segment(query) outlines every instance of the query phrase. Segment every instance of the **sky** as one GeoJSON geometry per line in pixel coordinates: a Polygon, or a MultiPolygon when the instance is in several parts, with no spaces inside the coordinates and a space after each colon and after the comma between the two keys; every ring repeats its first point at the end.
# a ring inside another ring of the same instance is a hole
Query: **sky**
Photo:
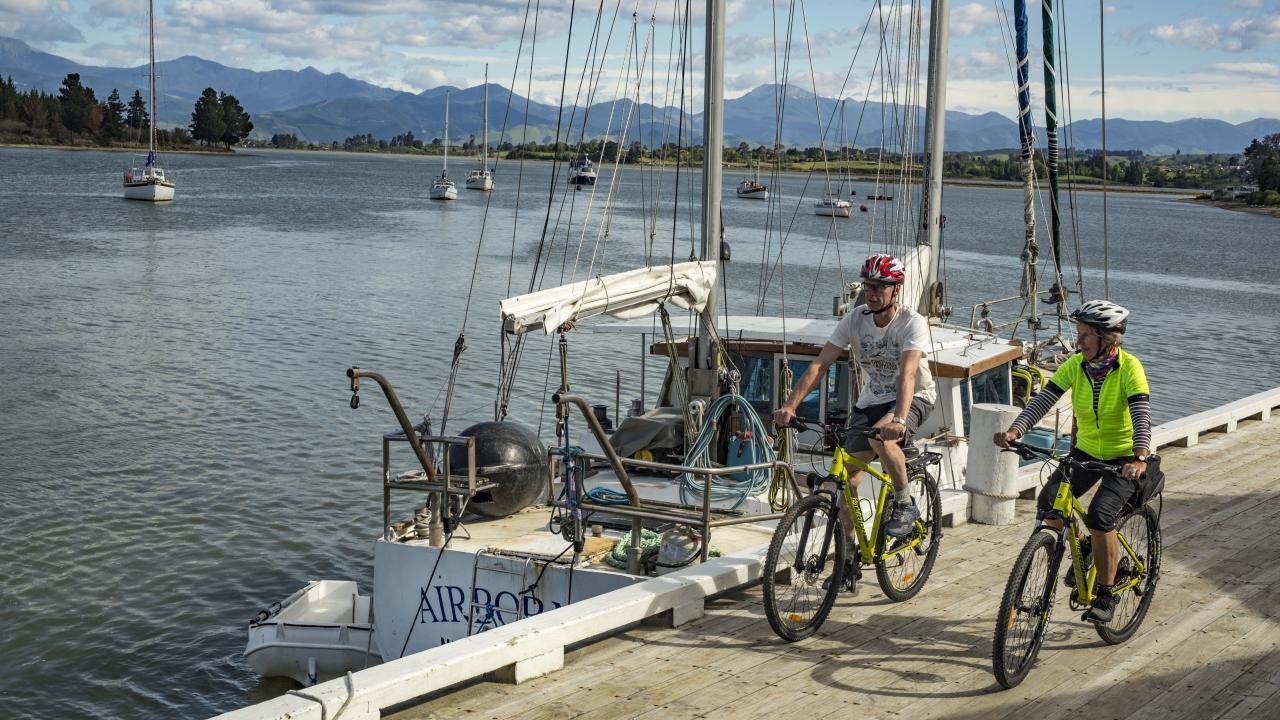
{"type": "MultiPolygon", "coordinates": [[[[491,81],[509,86],[542,102],[558,102],[568,41],[570,95],[576,90],[597,20],[609,48],[594,55],[598,100],[628,93],[644,57],[642,100],[649,100],[651,84],[662,106],[670,63],[679,60],[671,42],[673,22],[685,3],[668,0],[449,0],[447,0],[156,0],[158,60],[193,54],[225,65],[256,70],[316,68],[411,92],[447,84],[466,88],[481,83],[488,63],[491,81]],[[539,4],[536,45],[533,40],[531,1],[539,4]]],[[[1070,120],[1100,117],[1105,56],[1106,116],[1145,120],[1209,117],[1238,122],[1258,117],[1280,117],[1280,0],[1065,0],[1060,41],[1067,57],[1058,77],[1069,82],[1070,120]]],[[[787,82],[828,97],[908,98],[921,90],[922,75],[906,71],[911,58],[905,38],[918,14],[928,24],[928,3],[857,0],[727,0],[725,95],[735,97],[783,76],[789,10],[795,9],[787,82]],[[898,29],[878,45],[879,25],[898,29]],[[882,79],[893,66],[901,69],[896,83],[882,79]],[[868,39],[857,49],[869,18],[868,39]]],[[[19,38],[38,49],[91,65],[132,66],[146,62],[146,3],[141,0],[0,0],[0,35],[19,38]]],[[[950,110],[1015,114],[1011,35],[1012,0],[952,1],[947,105],[950,110]]],[[[699,109],[703,2],[692,2],[690,63],[696,80],[690,96],[699,109]]],[[[1034,77],[1039,78],[1040,3],[1030,0],[1034,77]]]]}

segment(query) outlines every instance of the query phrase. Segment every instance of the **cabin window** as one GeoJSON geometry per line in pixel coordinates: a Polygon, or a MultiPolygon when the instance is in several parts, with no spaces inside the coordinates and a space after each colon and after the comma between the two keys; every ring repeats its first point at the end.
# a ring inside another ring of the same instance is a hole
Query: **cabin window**
{"type": "Polygon", "coordinates": [[[735,356],[735,363],[741,376],[740,393],[762,417],[766,418],[771,415],[773,402],[773,384],[771,363],[769,357],[735,356]]]}
{"type": "Polygon", "coordinates": [[[971,427],[970,410],[972,404],[980,403],[1011,404],[1010,369],[1009,364],[1003,364],[982,372],[961,383],[961,400],[964,425],[966,434],[971,427]]]}
{"type": "MultiPolygon", "coordinates": [[[[812,390],[804,397],[797,410],[797,416],[812,419],[817,419],[821,417],[822,386],[820,382],[819,387],[812,390]]],[[[793,382],[801,376],[809,365],[809,359],[803,360],[787,360],[793,377],[793,382]]]]}
{"type": "Polygon", "coordinates": [[[843,362],[832,363],[828,371],[826,386],[826,421],[843,423],[847,420],[849,413],[849,399],[851,395],[849,387],[849,366],[843,362]]]}

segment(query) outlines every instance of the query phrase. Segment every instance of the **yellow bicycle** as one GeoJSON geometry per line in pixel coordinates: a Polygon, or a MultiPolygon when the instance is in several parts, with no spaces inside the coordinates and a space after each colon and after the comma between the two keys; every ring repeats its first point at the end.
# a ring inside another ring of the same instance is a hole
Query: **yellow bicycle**
{"type": "MultiPolygon", "coordinates": [[[[1067,465],[1068,481],[1060,482],[1054,508],[1065,519],[1063,531],[1040,525],[1025,544],[1015,562],[1004,593],[996,625],[993,649],[993,669],[998,682],[1007,689],[1017,686],[1029,672],[1042,645],[1054,604],[1059,568],[1068,550],[1075,584],[1069,601],[1073,610],[1081,611],[1088,608],[1094,599],[1096,568],[1085,560],[1080,539],[1083,531],[1078,527],[1085,511],[1071,490],[1070,473],[1078,469],[1115,473],[1117,468],[1106,463],[1079,461],[1069,456],[1056,456],[1052,451],[1012,441],[1009,447],[1026,459],[1056,460],[1067,465]]],[[[1148,611],[1158,581],[1161,553],[1159,513],[1147,503],[1159,493],[1162,485],[1127,506],[1117,522],[1117,534],[1121,548],[1113,590],[1118,602],[1111,622],[1094,624],[1099,636],[1109,644],[1120,644],[1134,635],[1148,611]]]]}
{"type": "Polygon", "coordinates": [[[820,430],[834,453],[828,476],[809,475],[810,495],[795,502],[778,522],[763,566],[762,581],[766,615],[773,630],[787,641],[796,641],[815,633],[827,617],[846,578],[846,549],[838,505],[841,493],[850,510],[858,546],[850,569],[860,577],[861,567],[874,565],[881,590],[893,601],[904,601],[916,595],[926,582],[936,557],[942,535],[940,523],[941,500],[938,486],[928,467],[940,465],[941,455],[906,447],[909,486],[920,515],[911,534],[897,539],[882,532],[891,504],[892,479],[843,450],[844,440],[851,431],[875,438],[878,428],[845,428],[797,418],[794,425],[798,429],[809,427],[820,430]],[[871,507],[869,529],[859,500],[849,481],[849,467],[856,467],[879,481],[879,490],[871,507]]]}

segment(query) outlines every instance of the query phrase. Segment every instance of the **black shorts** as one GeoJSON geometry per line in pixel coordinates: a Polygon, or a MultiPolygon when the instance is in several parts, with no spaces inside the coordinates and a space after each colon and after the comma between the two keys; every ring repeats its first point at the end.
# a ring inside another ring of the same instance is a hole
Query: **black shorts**
{"type": "MultiPolygon", "coordinates": [[[[849,421],[849,428],[872,427],[886,415],[894,414],[896,402],[874,404],[864,408],[854,408],[849,421]]],[[[917,396],[913,397],[909,410],[906,414],[906,432],[897,442],[902,445],[909,441],[919,427],[932,412],[933,404],[917,396]]],[[[851,453],[871,451],[870,439],[860,434],[852,433],[846,437],[845,449],[851,453]]]]}
{"type": "MultiPolygon", "coordinates": [[[[1095,471],[1073,469],[1071,484],[1073,494],[1078,498],[1089,491],[1102,478],[1102,483],[1090,502],[1085,519],[1086,528],[1103,532],[1115,530],[1118,518],[1137,491],[1137,480],[1095,471]]],[[[1061,518],[1053,508],[1060,482],[1065,478],[1065,467],[1063,463],[1055,471],[1038,496],[1037,521],[1049,517],[1061,518]]],[[[1097,459],[1073,447],[1070,453],[1071,457],[1081,461],[1098,461],[1097,459]]],[[[1120,468],[1134,458],[1126,457],[1102,462],[1120,468]]]]}

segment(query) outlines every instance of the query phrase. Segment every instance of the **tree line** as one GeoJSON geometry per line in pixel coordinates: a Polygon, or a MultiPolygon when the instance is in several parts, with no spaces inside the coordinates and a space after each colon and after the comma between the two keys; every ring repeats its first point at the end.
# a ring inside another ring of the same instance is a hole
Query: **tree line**
{"type": "MultiPolygon", "coordinates": [[[[0,141],[71,145],[91,143],[102,147],[145,144],[150,119],[149,108],[137,89],[127,103],[114,88],[104,101],[97,98],[93,89],[82,84],[79,73],[70,73],[64,79],[56,95],[37,90],[19,91],[11,76],[0,82],[0,141]]],[[[161,147],[177,147],[194,145],[221,145],[228,149],[244,140],[254,128],[250,117],[234,96],[207,88],[196,102],[189,126],[157,130],[157,141],[161,147]]]]}

